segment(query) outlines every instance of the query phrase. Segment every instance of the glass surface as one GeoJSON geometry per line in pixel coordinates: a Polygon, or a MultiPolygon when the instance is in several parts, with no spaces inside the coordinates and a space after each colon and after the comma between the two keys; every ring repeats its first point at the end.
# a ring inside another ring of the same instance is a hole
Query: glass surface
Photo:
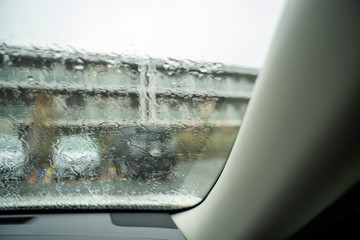
{"type": "Polygon", "coordinates": [[[230,68],[218,63],[201,63],[181,61],[167,61],[148,58],[128,58],[120,55],[114,56],[64,52],[60,54],[53,50],[20,48],[1,45],[0,83],[0,167],[1,174],[0,193],[0,206],[1,210],[34,209],[176,209],[193,206],[203,199],[218,177],[230,152],[246,109],[257,72],[250,69],[230,68]]]}
{"type": "Polygon", "coordinates": [[[254,87],[256,76],[264,61],[284,0],[263,1],[253,0],[176,1],[158,0],[108,0],[104,1],[70,0],[13,0],[0,2],[0,210],[67,209],[179,209],[193,206],[202,201],[217,179],[225,164],[238,132],[254,87]]]}

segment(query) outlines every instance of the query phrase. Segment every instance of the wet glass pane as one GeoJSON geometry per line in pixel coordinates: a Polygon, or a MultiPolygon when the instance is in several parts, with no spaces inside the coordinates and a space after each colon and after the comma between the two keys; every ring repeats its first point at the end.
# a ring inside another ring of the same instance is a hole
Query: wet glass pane
{"type": "Polygon", "coordinates": [[[241,125],[257,74],[255,70],[231,67],[218,63],[203,63],[170,59],[132,58],[119,55],[103,55],[80,52],[61,52],[52,50],[14,47],[0,45],[0,210],[39,209],[180,209],[195,205],[203,199],[221,173],[241,125]]]}

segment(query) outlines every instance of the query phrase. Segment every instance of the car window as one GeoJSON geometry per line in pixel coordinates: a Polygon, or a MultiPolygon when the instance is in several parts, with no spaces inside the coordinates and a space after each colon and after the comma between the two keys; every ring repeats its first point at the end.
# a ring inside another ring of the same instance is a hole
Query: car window
{"type": "MultiPolygon", "coordinates": [[[[21,37],[23,33],[12,32],[16,37],[12,41],[2,39],[0,49],[0,210],[62,209],[127,209],[170,210],[191,207],[202,201],[217,179],[225,164],[242,123],[260,67],[245,67],[230,60],[218,59],[210,57],[204,60],[196,57],[189,59],[185,57],[174,58],[171,52],[165,58],[160,54],[141,54],[99,51],[89,48],[84,49],[54,45],[48,46],[36,41],[39,46],[33,46],[33,42],[21,37]]],[[[5,34],[13,23],[1,24],[5,34]]],[[[10,20],[4,11],[4,22],[10,20]]],[[[8,2],[7,8],[12,9],[13,5],[8,2]]],[[[75,33],[72,37],[87,35],[75,33]]],[[[18,11],[26,14],[21,6],[18,11]]],[[[42,37],[49,38],[44,31],[42,37]]],[[[105,39],[101,46],[107,46],[105,39]]],[[[38,12],[43,16],[49,13],[38,12]]],[[[50,17],[49,23],[56,18],[50,17]]],[[[211,7],[211,12],[217,11],[211,7]]],[[[220,9],[220,14],[226,14],[220,9]]],[[[69,12],[69,18],[74,18],[69,12]]]]}

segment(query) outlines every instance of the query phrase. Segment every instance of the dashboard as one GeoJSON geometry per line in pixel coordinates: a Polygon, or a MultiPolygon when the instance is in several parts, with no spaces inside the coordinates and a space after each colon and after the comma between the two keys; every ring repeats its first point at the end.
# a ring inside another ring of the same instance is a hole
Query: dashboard
{"type": "Polygon", "coordinates": [[[84,239],[119,239],[123,240],[146,239],[160,239],[181,240],[185,239],[172,220],[168,213],[152,213],[148,212],[128,213],[69,213],[47,214],[4,215],[0,216],[0,239],[7,239],[11,240],[24,239],[28,240],[35,239],[54,239],[58,240],[67,239],[77,240],[84,239]]]}

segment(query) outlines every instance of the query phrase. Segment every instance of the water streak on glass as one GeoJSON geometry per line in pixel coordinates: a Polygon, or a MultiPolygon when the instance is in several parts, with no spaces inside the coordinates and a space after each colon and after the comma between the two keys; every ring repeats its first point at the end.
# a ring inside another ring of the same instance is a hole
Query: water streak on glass
{"type": "Polygon", "coordinates": [[[112,55],[35,48],[11,47],[1,44],[0,49],[0,210],[40,209],[179,209],[196,205],[205,197],[223,169],[240,127],[257,75],[257,70],[225,66],[220,63],[201,63],[188,60],[139,58],[131,56],[112,55]]]}

